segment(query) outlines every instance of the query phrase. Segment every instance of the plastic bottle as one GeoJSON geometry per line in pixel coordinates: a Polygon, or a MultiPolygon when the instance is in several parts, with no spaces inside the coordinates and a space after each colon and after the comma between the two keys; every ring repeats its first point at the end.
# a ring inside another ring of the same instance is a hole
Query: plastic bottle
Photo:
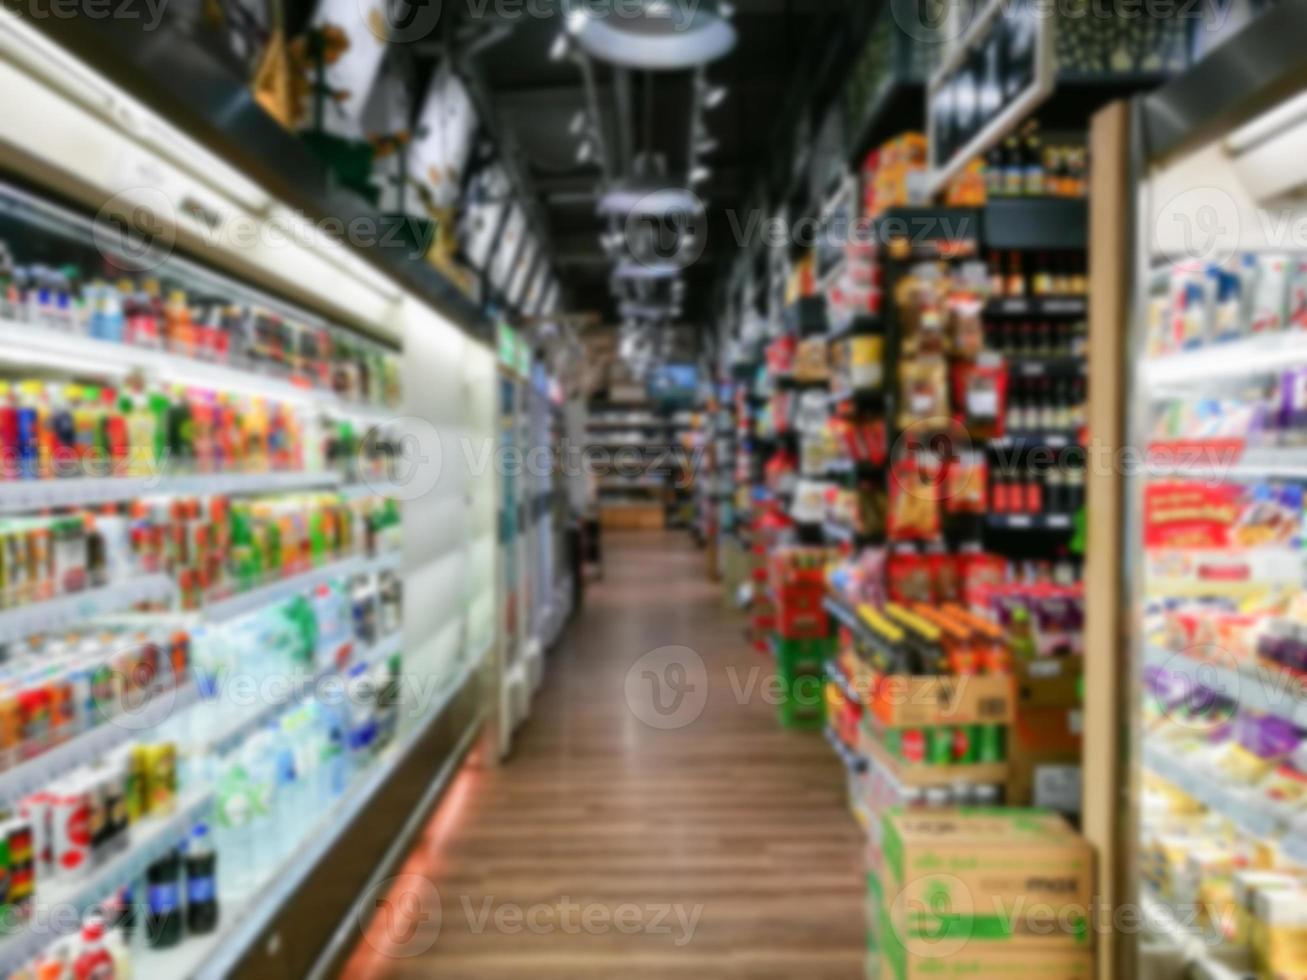
{"type": "Polygon", "coordinates": [[[204,823],[198,823],[194,829],[186,845],[185,865],[186,883],[186,928],[189,935],[197,935],[212,932],[217,926],[219,918],[216,866],[217,858],[209,837],[209,827],[204,823]]]}
{"type": "Polygon", "coordinates": [[[182,939],[183,923],[180,888],[181,860],[179,852],[175,849],[149,866],[146,873],[147,889],[147,903],[145,929],[148,945],[153,948],[167,948],[175,945],[182,939]]]}
{"type": "Polygon", "coordinates": [[[115,980],[114,961],[104,942],[105,926],[103,919],[99,915],[93,914],[87,917],[83,924],[78,945],[73,963],[72,974],[73,980],[115,980]]]}

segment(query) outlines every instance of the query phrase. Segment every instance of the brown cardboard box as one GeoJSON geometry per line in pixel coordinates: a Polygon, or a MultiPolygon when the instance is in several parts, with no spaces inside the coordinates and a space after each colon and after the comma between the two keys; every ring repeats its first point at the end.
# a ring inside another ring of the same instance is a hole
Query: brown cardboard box
{"type": "Polygon", "coordinates": [[[1092,980],[1094,961],[1092,950],[1064,946],[1035,950],[972,944],[960,952],[941,959],[912,957],[896,962],[889,953],[882,954],[878,980],[1019,980],[1092,980]]]}
{"type": "Polygon", "coordinates": [[[1008,753],[1011,771],[1008,787],[1008,804],[1050,808],[1071,816],[1080,812],[1081,706],[1079,684],[1083,671],[1083,657],[1043,659],[1019,664],[1017,668],[1017,694],[1016,717],[1009,734],[1008,753]]]}
{"type": "Polygon", "coordinates": [[[872,711],[879,724],[885,727],[925,727],[974,724],[1007,724],[1012,720],[1014,708],[1014,686],[1012,677],[1001,675],[934,676],[885,675],[879,678],[873,696],[872,711]]]}
{"type": "Polygon", "coordinates": [[[885,951],[902,959],[938,957],[956,952],[974,955],[983,948],[1093,947],[1094,856],[1089,843],[1073,831],[1061,816],[1042,810],[963,808],[959,809],[890,811],[883,819],[883,909],[886,920],[885,951]]]}

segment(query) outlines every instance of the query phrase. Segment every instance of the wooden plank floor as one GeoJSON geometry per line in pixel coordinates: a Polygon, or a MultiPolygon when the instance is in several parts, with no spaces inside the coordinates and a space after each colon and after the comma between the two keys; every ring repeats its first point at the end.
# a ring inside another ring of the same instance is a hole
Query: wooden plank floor
{"type": "Polygon", "coordinates": [[[855,978],[863,973],[865,942],[862,834],[845,807],[844,772],[819,734],[782,731],[773,705],[772,662],[746,647],[740,615],[723,610],[719,588],[703,575],[703,556],[682,532],[606,536],[606,579],[588,589],[585,607],[548,660],[546,682],[510,759],[504,766],[463,772],[402,872],[412,876],[391,893],[399,924],[372,928],[344,971],[348,980],[406,980],[419,977],[478,978],[812,977],[855,978]],[[688,646],[706,665],[701,676],[694,654],[654,652],[666,646],[688,646]]]}

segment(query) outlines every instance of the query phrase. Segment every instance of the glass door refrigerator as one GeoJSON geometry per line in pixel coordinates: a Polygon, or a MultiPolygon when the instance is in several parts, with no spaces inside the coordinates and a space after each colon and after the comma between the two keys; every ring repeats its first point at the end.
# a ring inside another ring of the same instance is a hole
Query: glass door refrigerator
{"type": "Polygon", "coordinates": [[[1304,556],[1307,475],[1307,203],[1307,106],[1300,38],[1307,35],[1307,4],[1279,4],[1209,51],[1193,68],[1155,93],[1107,108],[1094,120],[1094,192],[1091,196],[1091,391],[1090,506],[1085,740],[1086,834],[1098,848],[1101,906],[1096,915],[1102,980],[1307,976],[1307,577],[1304,556]]]}

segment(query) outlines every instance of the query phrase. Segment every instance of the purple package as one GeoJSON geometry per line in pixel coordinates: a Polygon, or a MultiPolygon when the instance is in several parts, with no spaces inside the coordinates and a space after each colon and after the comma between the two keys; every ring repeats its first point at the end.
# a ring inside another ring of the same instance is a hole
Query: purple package
{"type": "Polygon", "coordinates": [[[1237,728],[1240,745],[1263,760],[1279,759],[1287,756],[1301,744],[1302,738],[1297,728],[1286,720],[1273,716],[1259,716],[1246,713],[1238,715],[1237,728]]]}

